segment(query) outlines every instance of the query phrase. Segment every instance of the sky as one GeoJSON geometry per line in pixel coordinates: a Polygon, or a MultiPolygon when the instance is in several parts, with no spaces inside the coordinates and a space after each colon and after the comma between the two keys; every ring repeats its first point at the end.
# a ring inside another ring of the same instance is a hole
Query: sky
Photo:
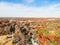
{"type": "Polygon", "coordinates": [[[36,18],[45,17],[43,18],[48,17],[55,17],[60,18],[60,0],[0,0],[0,17],[38,17],[36,18]]]}

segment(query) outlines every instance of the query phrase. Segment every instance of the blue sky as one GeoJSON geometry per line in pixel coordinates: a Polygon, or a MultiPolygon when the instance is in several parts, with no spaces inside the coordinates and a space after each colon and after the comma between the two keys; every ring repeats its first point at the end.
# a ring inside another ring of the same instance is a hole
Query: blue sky
{"type": "Polygon", "coordinates": [[[43,17],[59,17],[60,19],[60,0],[0,0],[0,17],[40,17],[38,18],[43,17]]]}
{"type": "Polygon", "coordinates": [[[0,0],[0,2],[6,2],[10,3],[21,4],[29,6],[37,6],[35,7],[39,6],[37,7],[42,6],[48,6],[54,4],[60,3],[60,0],[32,0],[34,1],[31,0],[31,2],[29,3],[28,3],[30,0],[26,1],[28,0],[0,0]]]}

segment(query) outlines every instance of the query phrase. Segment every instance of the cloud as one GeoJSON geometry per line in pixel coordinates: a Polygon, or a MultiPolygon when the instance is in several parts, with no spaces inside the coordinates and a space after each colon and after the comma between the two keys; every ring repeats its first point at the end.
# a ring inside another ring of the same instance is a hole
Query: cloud
{"type": "Polygon", "coordinates": [[[38,17],[36,18],[45,17],[43,18],[48,17],[60,17],[60,3],[58,4],[51,5],[46,7],[33,7],[25,6],[21,4],[11,4],[2,2],[1,4],[0,2],[0,17],[38,17]]]}

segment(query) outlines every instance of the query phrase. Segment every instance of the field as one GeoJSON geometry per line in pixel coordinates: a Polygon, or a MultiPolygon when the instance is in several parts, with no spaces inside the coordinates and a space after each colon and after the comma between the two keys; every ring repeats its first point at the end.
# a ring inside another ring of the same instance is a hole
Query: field
{"type": "Polygon", "coordinates": [[[7,39],[7,36],[11,36],[9,35],[2,35],[4,36],[0,36],[0,45],[12,45],[12,41],[11,38],[7,39]]]}

